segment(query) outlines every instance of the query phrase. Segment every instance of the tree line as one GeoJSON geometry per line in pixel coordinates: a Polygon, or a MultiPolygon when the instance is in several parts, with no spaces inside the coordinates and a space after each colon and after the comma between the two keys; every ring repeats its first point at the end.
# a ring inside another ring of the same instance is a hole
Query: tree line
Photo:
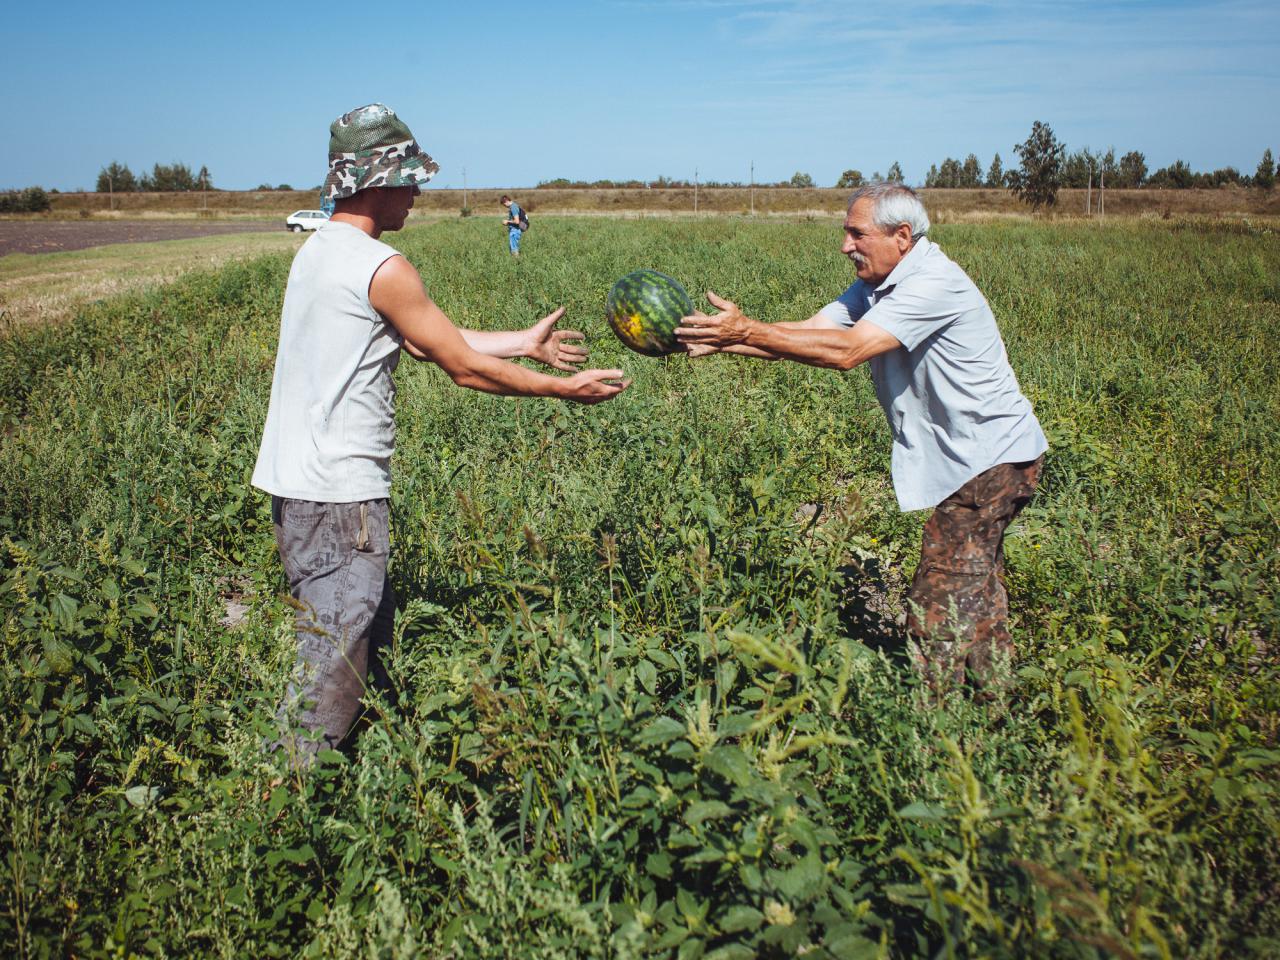
{"type": "MultiPolygon", "coordinates": [[[[1231,166],[1208,172],[1195,172],[1183,159],[1149,173],[1145,155],[1139,151],[1129,151],[1117,160],[1115,148],[1097,152],[1087,147],[1069,153],[1063,145],[1057,143],[1056,164],[1058,186],[1064,188],[1110,187],[1119,188],[1214,188],[1232,184],[1270,189],[1275,183],[1275,165],[1270,148],[1265,151],[1256,171],[1252,177],[1231,166]]],[[[962,161],[948,156],[940,165],[931,165],[923,184],[925,188],[1008,188],[1014,186],[1018,171],[1005,169],[1000,154],[996,153],[984,174],[977,156],[971,153],[962,161]]]]}
{"type": "MultiPolygon", "coordinates": [[[[1102,185],[1114,188],[1214,188],[1231,184],[1269,189],[1275,184],[1276,168],[1271,149],[1267,149],[1252,177],[1230,166],[1209,172],[1195,172],[1183,159],[1150,173],[1144,153],[1132,149],[1118,158],[1114,146],[1103,151],[1085,147],[1072,152],[1056,140],[1048,126],[1037,122],[1028,141],[1013,148],[1022,168],[1006,168],[998,151],[985,170],[976,154],[971,153],[963,160],[950,157],[930,166],[922,185],[926,189],[985,188],[1017,189],[1020,184],[1046,179],[1059,188],[1084,188],[1102,185]],[[1039,143],[1045,130],[1049,139],[1039,143]],[[1024,168],[1029,159],[1031,169],[1024,168]]],[[[575,180],[559,178],[537,182],[537,188],[576,189],[693,189],[694,181],[660,176],[654,180],[575,180]]],[[[866,177],[858,168],[844,170],[833,186],[839,189],[854,189],[873,181],[906,182],[901,166],[896,160],[883,176],[879,170],[866,177]]],[[[762,187],[806,188],[816,186],[812,176],[798,170],[790,179],[776,182],[762,181],[750,185],[762,187]]],[[[708,188],[749,186],[741,181],[705,180],[695,185],[708,188]]]]}
{"type": "MultiPolygon", "coordinates": [[[[1002,188],[1012,190],[1034,207],[1053,205],[1059,188],[1082,188],[1103,184],[1115,188],[1214,188],[1228,185],[1272,189],[1276,179],[1276,165],[1271,149],[1266,149],[1252,176],[1229,166],[1209,172],[1196,172],[1182,159],[1149,174],[1144,153],[1132,150],[1117,159],[1114,147],[1098,152],[1087,147],[1071,152],[1054,135],[1050,126],[1036,121],[1027,140],[1013,147],[1020,166],[1006,169],[998,151],[984,172],[977,155],[970,153],[963,161],[950,157],[930,166],[922,187],[929,189],[968,188],[1002,188]]],[[[113,161],[100,169],[95,187],[98,193],[177,192],[215,189],[207,165],[194,172],[186,163],[154,164],[151,172],[135,175],[128,165],[113,161]]],[[[574,180],[559,178],[538,182],[537,188],[586,189],[692,188],[747,187],[742,181],[698,181],[660,176],[654,180],[574,180]]],[[[49,195],[39,186],[0,192],[0,212],[39,212],[50,209],[49,195]]],[[[883,176],[877,170],[868,179],[856,168],[843,171],[833,187],[854,190],[870,181],[906,182],[900,165],[896,160],[883,176]]],[[[804,188],[816,186],[811,175],[798,170],[789,180],[754,183],[750,186],[804,188]]],[[[291,191],[289,184],[272,185],[263,183],[258,191],[291,191]]]]}
{"type": "Polygon", "coordinates": [[[797,172],[789,180],[752,182],[711,180],[693,180],[660,176],[652,180],[631,179],[621,180],[602,179],[590,181],[561,178],[539,181],[535,187],[539,189],[660,189],[725,188],[773,187],[790,188],[810,187],[815,186],[812,177],[802,172],[797,172]]]}
{"type": "Polygon", "coordinates": [[[194,173],[189,165],[177,162],[170,164],[154,164],[151,172],[135,175],[128,165],[113,161],[101,169],[97,177],[96,191],[100,193],[157,192],[180,192],[215,189],[207,166],[201,166],[198,173],[194,173]]]}
{"type": "Polygon", "coordinates": [[[1004,176],[1004,185],[1035,209],[1054,205],[1060,187],[1079,187],[1105,183],[1121,186],[1168,188],[1218,187],[1231,183],[1269,190],[1274,186],[1276,170],[1271,150],[1266,148],[1253,177],[1249,177],[1230,167],[1207,174],[1194,172],[1181,159],[1147,177],[1145,159],[1138,151],[1127,154],[1116,164],[1113,148],[1102,155],[1085,150],[1069,155],[1065,144],[1058,141],[1049,125],[1036,121],[1027,140],[1013,147],[1021,165],[1004,176]]]}

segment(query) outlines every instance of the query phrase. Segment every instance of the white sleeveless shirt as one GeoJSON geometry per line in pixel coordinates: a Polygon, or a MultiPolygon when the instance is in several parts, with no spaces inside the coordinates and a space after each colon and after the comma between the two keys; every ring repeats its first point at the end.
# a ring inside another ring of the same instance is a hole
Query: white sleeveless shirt
{"type": "Polygon", "coordinates": [[[369,303],[369,286],[378,267],[399,252],[349,224],[330,221],[315,232],[295,255],[285,292],[279,342],[268,413],[252,483],[256,487],[279,497],[322,502],[353,502],[390,496],[390,463],[395,437],[393,374],[399,361],[402,337],[369,303]]]}

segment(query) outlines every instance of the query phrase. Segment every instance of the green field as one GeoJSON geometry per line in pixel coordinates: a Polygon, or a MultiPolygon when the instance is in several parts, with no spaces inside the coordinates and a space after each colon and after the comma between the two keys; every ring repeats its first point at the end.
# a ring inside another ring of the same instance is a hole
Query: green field
{"type": "Polygon", "coordinates": [[[945,225],[935,237],[984,289],[1051,444],[1041,493],[1011,530],[1006,544],[1018,661],[1008,692],[994,703],[931,705],[904,659],[898,617],[925,515],[897,513],[888,479],[889,436],[867,376],[728,358],[652,360],[625,353],[601,316],[613,279],[652,266],[767,319],[803,319],[852,280],[837,224],[541,219],[513,263],[494,222],[444,221],[394,237],[454,321],[472,327],[525,326],[560,303],[591,338],[593,366],[622,365],[636,381],[619,400],[591,408],[462,392],[435,368],[402,362],[393,505],[399,704],[380,706],[351,753],[329,753],[310,779],[289,778],[260,748],[292,662],[292,630],[265,497],[248,485],[269,391],[287,253],[187,275],[164,287],[97,302],[57,329],[23,324],[0,342],[0,696],[0,950],[8,956],[414,957],[1264,957],[1280,952],[1280,614],[1280,237],[1273,229],[1172,223],[945,225]]]}

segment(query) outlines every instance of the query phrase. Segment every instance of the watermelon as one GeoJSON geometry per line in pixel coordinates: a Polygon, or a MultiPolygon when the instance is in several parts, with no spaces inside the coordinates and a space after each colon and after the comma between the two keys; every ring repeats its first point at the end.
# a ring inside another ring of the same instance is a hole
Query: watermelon
{"type": "Polygon", "coordinates": [[[644,355],[657,356],[683,351],[674,333],[682,318],[695,312],[693,303],[681,284],[671,277],[651,269],[642,269],[624,276],[614,284],[607,298],[607,320],[618,338],[629,348],[644,355]]]}

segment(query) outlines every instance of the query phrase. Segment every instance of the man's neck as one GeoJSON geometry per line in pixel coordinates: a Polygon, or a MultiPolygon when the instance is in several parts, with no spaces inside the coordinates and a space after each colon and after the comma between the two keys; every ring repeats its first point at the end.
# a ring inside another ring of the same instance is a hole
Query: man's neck
{"type": "Polygon", "coordinates": [[[330,218],[330,222],[337,222],[346,223],[360,229],[374,239],[378,239],[382,231],[377,225],[373,217],[367,214],[350,212],[335,212],[330,218]]]}

